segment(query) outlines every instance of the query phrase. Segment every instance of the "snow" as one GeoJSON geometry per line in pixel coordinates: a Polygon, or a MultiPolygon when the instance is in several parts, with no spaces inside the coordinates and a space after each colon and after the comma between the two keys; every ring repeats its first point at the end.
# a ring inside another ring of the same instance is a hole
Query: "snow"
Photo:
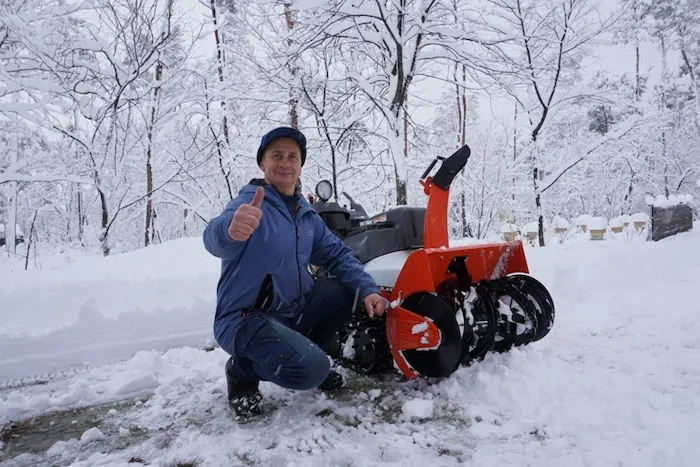
{"type": "Polygon", "coordinates": [[[618,227],[623,227],[624,223],[624,221],[619,217],[615,218],[614,218],[609,221],[609,227],[613,228],[618,227]]]}
{"type": "Polygon", "coordinates": [[[584,214],[579,216],[575,219],[575,225],[577,226],[588,225],[592,218],[592,217],[593,216],[584,214]]]}
{"type": "Polygon", "coordinates": [[[607,227],[607,222],[606,218],[602,217],[592,217],[591,219],[590,217],[588,224],[588,228],[591,230],[605,230],[607,227]]]}
{"type": "MultiPolygon", "coordinates": [[[[21,228],[18,224],[16,224],[15,233],[16,236],[24,236],[24,234],[21,228]]],[[[4,224],[0,223],[0,234],[4,237],[6,230],[5,231],[6,228],[4,224]]]]}
{"type": "Polygon", "coordinates": [[[432,400],[428,400],[415,398],[405,402],[402,407],[403,415],[410,419],[415,418],[424,419],[433,417],[434,404],[432,400]]]}
{"type": "Polygon", "coordinates": [[[650,218],[648,214],[641,212],[637,213],[636,213],[631,216],[631,221],[634,222],[645,222],[649,221],[650,218]]]}
{"type": "Polygon", "coordinates": [[[435,465],[640,466],[695,466],[696,434],[700,429],[700,342],[700,302],[691,298],[700,282],[700,232],[690,231],[656,242],[586,242],[525,249],[531,274],[543,282],[552,294],[557,311],[555,327],[542,341],[487,358],[440,381],[393,381],[350,373],[348,392],[328,395],[320,391],[289,391],[266,382],[261,383],[268,415],[246,425],[232,419],[225,399],[226,385],[223,369],[228,356],[219,348],[207,351],[197,346],[210,331],[218,266],[205,255],[198,239],[184,240],[112,258],[86,258],[60,269],[2,274],[0,318],[5,333],[40,328],[41,332],[0,337],[1,377],[24,378],[50,367],[58,371],[36,384],[15,379],[0,386],[0,425],[44,414],[118,401],[122,404],[101,419],[57,440],[44,452],[11,454],[12,437],[5,438],[0,460],[8,467],[27,465],[124,465],[133,457],[149,465],[172,465],[190,462],[198,465],[397,466],[431,464],[435,465]],[[67,350],[91,344],[80,356],[91,363],[76,369],[67,350]],[[198,297],[180,309],[184,321],[169,323],[177,313],[173,304],[189,295],[198,297]],[[162,350],[152,344],[157,322],[163,330],[162,350]],[[182,344],[165,342],[178,330],[182,344]],[[54,306],[35,309],[36,303],[50,303],[54,306]],[[111,283],[117,290],[112,295],[105,290],[111,283]],[[130,333],[117,332],[131,322],[130,333]],[[25,293],[26,305],[19,300],[19,292],[25,293]],[[87,296],[94,300],[79,309],[87,296]]]}
{"type": "Polygon", "coordinates": [[[564,218],[558,216],[554,218],[552,223],[552,227],[556,228],[565,229],[569,227],[569,222],[564,218]]]}
{"type": "Polygon", "coordinates": [[[509,223],[507,223],[502,225],[500,231],[503,233],[517,232],[519,231],[519,227],[515,224],[509,223]]]}
{"type": "Polygon", "coordinates": [[[663,195],[658,195],[657,197],[649,196],[645,198],[647,205],[651,205],[656,207],[660,207],[664,208],[676,206],[683,204],[690,204],[694,201],[692,195],[670,195],[667,197],[663,195]]]}
{"type": "Polygon", "coordinates": [[[531,222],[523,226],[523,230],[522,231],[526,233],[538,233],[539,229],[539,225],[538,222],[531,222]]]}
{"type": "Polygon", "coordinates": [[[127,358],[142,349],[165,349],[180,345],[202,346],[211,340],[216,286],[220,266],[218,261],[204,251],[199,238],[178,240],[131,253],[106,258],[98,257],[86,258],[56,269],[1,272],[0,305],[0,382],[45,373],[127,358]]]}
{"type": "Polygon", "coordinates": [[[80,438],[80,442],[84,444],[89,442],[102,440],[105,439],[105,436],[99,428],[93,427],[84,432],[80,438]]]}
{"type": "Polygon", "coordinates": [[[427,321],[423,321],[422,323],[415,324],[412,328],[412,334],[418,334],[427,331],[429,326],[427,321]]]}

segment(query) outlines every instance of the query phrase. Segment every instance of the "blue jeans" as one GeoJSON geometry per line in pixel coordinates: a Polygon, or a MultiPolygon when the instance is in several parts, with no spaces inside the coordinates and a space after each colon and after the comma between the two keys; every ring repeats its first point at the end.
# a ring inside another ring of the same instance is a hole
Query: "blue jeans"
{"type": "Polygon", "coordinates": [[[317,282],[314,288],[307,296],[304,308],[299,311],[296,319],[280,317],[270,313],[255,311],[248,312],[236,331],[233,371],[230,376],[245,381],[269,381],[286,388],[304,390],[315,388],[323,382],[330,370],[330,362],[326,353],[321,347],[327,343],[338,329],[351,318],[354,311],[354,294],[337,280],[325,279],[317,282]]]}

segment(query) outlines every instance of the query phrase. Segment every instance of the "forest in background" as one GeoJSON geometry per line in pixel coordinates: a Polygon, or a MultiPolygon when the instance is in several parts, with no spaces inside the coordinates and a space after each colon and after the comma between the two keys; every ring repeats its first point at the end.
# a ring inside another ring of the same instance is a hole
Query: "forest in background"
{"type": "Polygon", "coordinates": [[[300,127],[310,142],[302,179],[305,195],[322,179],[332,180],[340,203],[345,190],[372,214],[400,204],[424,205],[426,199],[417,180],[435,155],[447,156],[466,143],[473,155],[451,189],[450,223],[453,236],[483,238],[505,224],[538,222],[541,235],[556,217],[571,218],[584,214],[609,218],[647,210],[647,196],[695,194],[695,213],[700,203],[700,3],[683,0],[621,0],[614,9],[604,0],[327,0],[11,0],[0,6],[0,218],[10,240],[15,226],[45,249],[64,246],[110,254],[199,233],[249,179],[261,176],[254,157],[262,134],[276,125],[300,127]],[[612,44],[624,44],[636,65],[625,73],[596,66],[595,55],[612,44]],[[660,63],[648,67],[644,44],[652,44],[659,50],[660,63]],[[499,115],[488,116],[492,102],[499,102],[499,115]]]}

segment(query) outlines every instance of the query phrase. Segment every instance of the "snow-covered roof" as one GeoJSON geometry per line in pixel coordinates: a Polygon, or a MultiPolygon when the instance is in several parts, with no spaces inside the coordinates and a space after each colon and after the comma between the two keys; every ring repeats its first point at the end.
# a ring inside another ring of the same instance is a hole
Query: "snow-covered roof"
{"type": "Polygon", "coordinates": [[[624,223],[624,221],[622,218],[618,217],[615,217],[617,218],[610,219],[609,224],[610,227],[623,227],[624,223]]]}
{"type": "Polygon", "coordinates": [[[523,231],[527,233],[538,233],[539,231],[539,226],[538,222],[531,222],[523,226],[523,231]]]}
{"type": "Polygon", "coordinates": [[[569,221],[562,217],[556,216],[553,220],[551,225],[555,228],[568,228],[569,226],[569,221]]]}
{"type": "Polygon", "coordinates": [[[680,194],[682,195],[669,195],[668,199],[665,195],[659,195],[655,197],[651,196],[646,196],[646,201],[647,205],[658,207],[671,207],[683,204],[688,204],[692,203],[693,199],[692,195],[680,194]]]}
{"type": "Polygon", "coordinates": [[[585,214],[578,216],[575,220],[575,225],[579,226],[580,225],[585,225],[589,223],[592,218],[592,216],[585,214]]]}
{"type": "Polygon", "coordinates": [[[648,214],[641,212],[637,213],[636,213],[631,216],[631,220],[634,222],[645,222],[649,220],[650,218],[648,214]]]}
{"type": "Polygon", "coordinates": [[[506,232],[518,232],[519,230],[518,226],[516,224],[508,223],[501,226],[501,232],[505,233],[506,232]]]}
{"type": "Polygon", "coordinates": [[[607,227],[607,219],[604,217],[591,217],[588,223],[588,228],[592,230],[605,230],[607,227]]]}

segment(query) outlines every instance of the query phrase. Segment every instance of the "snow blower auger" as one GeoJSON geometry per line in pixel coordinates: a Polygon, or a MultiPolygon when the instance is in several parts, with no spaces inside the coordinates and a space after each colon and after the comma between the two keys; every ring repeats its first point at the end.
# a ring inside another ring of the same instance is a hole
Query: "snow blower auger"
{"type": "MultiPolygon", "coordinates": [[[[422,176],[420,182],[428,199],[427,208],[398,207],[369,218],[364,209],[345,193],[350,203],[350,210],[328,201],[333,193],[332,185],[324,180],[317,185],[316,193],[320,201],[313,205],[332,231],[344,241],[380,286],[382,295],[392,303],[384,317],[370,318],[362,311],[340,332],[331,353],[341,364],[365,374],[380,373],[396,368],[407,378],[448,376],[461,365],[469,365],[481,359],[489,352],[501,352],[542,339],[553,326],[555,312],[552,298],[544,285],[530,276],[522,241],[453,246],[449,245],[447,216],[450,184],[465,165],[470,155],[470,147],[464,146],[448,158],[436,157],[422,176]],[[441,164],[434,176],[428,176],[439,160],[441,164]]],[[[328,275],[321,271],[316,271],[319,276],[328,275]]]]}

